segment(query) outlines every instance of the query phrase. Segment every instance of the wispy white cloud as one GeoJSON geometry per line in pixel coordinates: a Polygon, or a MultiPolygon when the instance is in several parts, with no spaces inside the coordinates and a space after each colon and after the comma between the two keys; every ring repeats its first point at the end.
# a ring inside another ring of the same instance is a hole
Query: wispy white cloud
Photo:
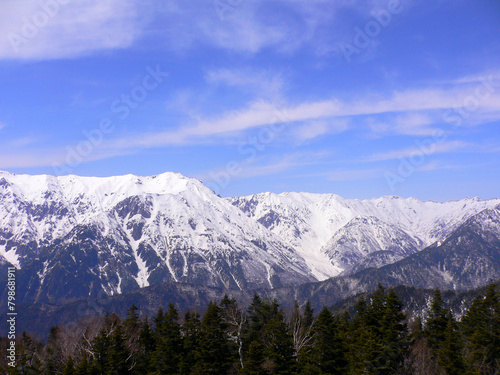
{"type": "Polygon", "coordinates": [[[389,134],[396,134],[416,136],[431,136],[436,134],[440,130],[436,127],[430,126],[443,121],[434,113],[422,113],[418,112],[416,113],[411,113],[395,116],[389,119],[385,119],[384,121],[379,121],[375,120],[369,121],[369,126],[375,135],[382,136],[389,134]]]}
{"type": "Polygon", "coordinates": [[[300,143],[311,140],[324,135],[329,134],[341,133],[349,129],[349,121],[346,119],[335,119],[331,121],[312,121],[298,127],[293,131],[293,135],[300,143]]]}
{"type": "Polygon", "coordinates": [[[261,98],[274,99],[281,97],[283,91],[286,83],[280,74],[266,71],[256,71],[253,69],[220,69],[218,70],[212,70],[207,72],[206,79],[208,83],[218,85],[223,85],[231,87],[236,87],[250,92],[261,98]]]}
{"type": "Polygon", "coordinates": [[[140,35],[144,24],[143,20],[147,12],[147,7],[139,8],[139,3],[134,0],[86,0],[57,2],[30,0],[21,1],[11,0],[0,1],[0,12],[2,19],[0,26],[0,59],[33,59],[37,60],[61,58],[68,58],[85,55],[95,51],[125,48],[131,45],[140,35]]]}
{"type": "Polygon", "coordinates": [[[452,152],[462,149],[469,145],[468,143],[461,141],[449,141],[447,142],[435,143],[425,146],[425,149],[417,146],[408,148],[401,150],[379,153],[371,156],[367,161],[381,161],[398,159],[402,158],[406,158],[417,155],[438,154],[452,152]]]}
{"type": "MultiPolygon", "coordinates": [[[[141,149],[177,145],[211,144],[240,139],[247,132],[265,127],[287,129],[277,140],[307,141],[329,133],[339,133],[357,126],[356,116],[369,116],[375,119],[373,124],[384,124],[382,128],[377,130],[382,134],[392,133],[419,136],[433,136],[437,125],[445,123],[443,113],[464,103],[464,98],[474,97],[477,85],[449,88],[419,89],[396,91],[389,95],[366,96],[347,101],[339,98],[330,98],[323,100],[292,103],[284,101],[256,100],[239,109],[223,112],[215,116],[205,116],[196,114],[174,129],[136,133],[121,137],[106,139],[100,147],[100,158],[127,153],[136,152],[141,149]],[[388,117],[393,120],[388,122],[381,121],[388,117]]],[[[473,118],[494,121],[500,119],[500,91],[496,90],[477,101],[477,107],[469,118],[464,118],[464,124],[473,118]]],[[[235,71],[219,71],[211,74],[210,81],[228,84],[233,77],[237,83],[242,85],[253,80],[235,71]]],[[[368,161],[380,161],[394,159],[410,155],[418,150],[412,148],[373,155],[368,161]]],[[[456,141],[437,144],[434,152],[440,153],[449,152],[465,147],[465,143],[456,141]]],[[[34,162],[39,165],[41,161],[35,158],[34,162]]]]}
{"type": "MultiPolygon", "coordinates": [[[[394,127],[399,133],[414,135],[432,135],[432,129],[428,125],[435,121],[444,122],[443,116],[444,110],[452,108],[463,102],[463,98],[474,94],[474,87],[468,90],[446,89],[420,89],[395,92],[391,95],[386,97],[367,97],[349,102],[334,98],[313,102],[303,102],[295,104],[275,103],[264,100],[258,100],[251,103],[242,109],[230,111],[213,118],[197,118],[194,124],[185,125],[173,131],[163,131],[138,135],[112,141],[107,146],[112,147],[156,147],[164,145],[179,145],[199,142],[201,138],[206,141],[213,137],[233,136],[238,133],[261,127],[279,124],[301,124],[305,126],[322,121],[326,121],[334,123],[340,119],[364,115],[400,114],[394,127]],[[435,120],[431,112],[441,109],[440,120],[435,120]]],[[[489,122],[500,114],[498,110],[500,106],[500,92],[495,92],[478,102],[474,115],[489,115],[489,122]]],[[[339,130],[345,130],[349,127],[339,121],[342,126],[339,130]]],[[[321,130],[320,125],[316,130],[321,130]]]]}
{"type": "Polygon", "coordinates": [[[459,170],[470,167],[471,166],[458,165],[444,164],[440,162],[434,161],[433,161],[417,168],[416,167],[416,171],[421,172],[429,172],[441,170],[459,170]]]}

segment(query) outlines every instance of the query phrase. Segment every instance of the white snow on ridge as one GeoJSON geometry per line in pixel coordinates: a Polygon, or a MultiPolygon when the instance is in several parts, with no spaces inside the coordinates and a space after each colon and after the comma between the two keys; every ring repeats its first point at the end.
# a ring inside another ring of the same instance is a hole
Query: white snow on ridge
{"type": "MultiPolygon", "coordinates": [[[[344,270],[327,256],[325,247],[334,235],[354,219],[362,217],[374,217],[403,231],[416,241],[421,243],[421,249],[445,237],[471,216],[500,204],[500,199],[482,200],[475,198],[441,203],[430,201],[424,202],[414,198],[404,198],[389,196],[365,200],[346,199],[334,194],[320,194],[287,192],[282,194],[264,193],[241,197],[227,198],[228,201],[244,210],[248,216],[262,223],[285,242],[290,243],[305,260],[316,277],[320,280],[337,275],[344,270]]],[[[386,239],[371,235],[372,240],[382,244],[386,239]]],[[[364,241],[367,237],[357,238],[358,243],[364,241]]]]}
{"type": "MultiPolygon", "coordinates": [[[[212,259],[231,259],[241,254],[251,254],[253,264],[243,264],[247,278],[254,280],[263,278],[271,285],[274,266],[279,265],[304,278],[322,280],[339,274],[345,270],[337,260],[351,254],[336,242],[329,248],[324,247],[334,238],[347,239],[365,255],[369,251],[385,250],[386,245],[416,243],[422,248],[444,238],[467,219],[483,210],[500,204],[500,199],[483,201],[476,198],[442,203],[420,201],[414,198],[405,199],[391,196],[365,200],[345,199],[335,194],[289,193],[276,194],[266,193],[236,198],[220,198],[198,180],[170,172],[148,177],[129,175],[111,177],[49,176],[18,175],[0,171],[0,236],[24,245],[33,241],[39,244],[45,244],[67,235],[78,224],[94,225],[102,235],[129,249],[139,271],[133,277],[140,287],[148,286],[152,270],[138,253],[139,244],[149,246],[168,269],[173,280],[185,278],[191,270],[188,263],[189,256],[193,251],[218,278],[229,277],[239,286],[243,281],[233,274],[222,276],[212,263],[212,259]],[[375,218],[381,222],[346,233],[347,226],[360,218],[375,218]],[[368,251],[361,246],[368,241],[374,245],[368,251]],[[118,212],[121,204],[126,204],[125,215],[118,212]]],[[[0,254],[9,262],[19,267],[24,263],[15,250],[5,252],[5,245],[0,245],[0,254]]],[[[119,278],[118,290],[121,286],[122,274],[119,278]]]]}

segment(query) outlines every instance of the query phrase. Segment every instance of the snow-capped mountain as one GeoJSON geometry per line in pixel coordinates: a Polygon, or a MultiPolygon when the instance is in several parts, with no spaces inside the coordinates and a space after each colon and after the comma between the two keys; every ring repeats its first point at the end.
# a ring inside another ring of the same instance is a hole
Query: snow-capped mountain
{"type": "Polygon", "coordinates": [[[256,222],[247,218],[241,211],[216,195],[199,181],[172,172],[150,177],[124,176],[107,178],[36,176],[14,175],[3,171],[0,175],[0,254],[23,271],[22,283],[26,285],[25,293],[35,300],[46,295],[61,298],[114,294],[163,281],[171,281],[232,288],[271,287],[294,284],[315,280],[304,261],[293,248],[282,242],[278,237],[256,222]]]}
{"type": "Polygon", "coordinates": [[[220,198],[198,180],[171,173],[148,177],[130,175],[104,178],[69,176],[31,176],[0,172],[0,267],[12,264],[19,268],[18,294],[23,300],[52,302],[117,294],[163,282],[177,282],[234,289],[273,288],[321,280],[344,273],[349,274],[370,267],[380,267],[407,257],[444,238],[476,213],[500,204],[500,200],[465,199],[461,201],[440,203],[390,197],[367,200],[348,200],[332,194],[289,193],[277,194],[268,193],[236,198],[220,198]]]}
{"type": "Polygon", "coordinates": [[[434,202],[423,202],[413,198],[406,199],[390,196],[367,200],[345,199],[333,194],[286,193],[279,194],[264,193],[244,197],[228,198],[229,202],[238,207],[250,217],[256,220],[292,246],[306,261],[314,275],[320,280],[346,272],[353,267],[358,270],[360,262],[370,266],[375,265],[379,267],[403,258],[443,239],[467,219],[485,209],[494,207],[500,203],[500,198],[484,201],[477,198],[442,203],[434,202]]]}

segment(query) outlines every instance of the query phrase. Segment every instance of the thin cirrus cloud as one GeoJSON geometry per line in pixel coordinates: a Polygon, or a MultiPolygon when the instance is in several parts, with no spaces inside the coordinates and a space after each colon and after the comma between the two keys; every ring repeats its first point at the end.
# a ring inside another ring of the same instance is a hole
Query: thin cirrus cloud
{"type": "MultiPolygon", "coordinates": [[[[387,125],[383,131],[416,136],[425,136],[435,134],[430,123],[445,123],[447,111],[458,106],[468,97],[474,97],[475,87],[467,89],[460,88],[444,89],[421,89],[398,91],[386,97],[367,97],[350,101],[342,101],[336,98],[312,102],[303,102],[293,105],[286,103],[275,103],[264,100],[257,100],[240,109],[226,112],[216,117],[208,119],[199,118],[192,124],[182,126],[177,129],[135,135],[109,141],[106,146],[111,148],[156,147],[171,145],[197,144],[202,139],[210,143],[214,137],[232,137],[236,134],[253,129],[280,124],[297,125],[297,137],[304,139],[304,135],[299,126],[316,125],[316,136],[326,133],[332,129],[320,123],[324,121],[342,125],[335,128],[338,132],[348,130],[351,126],[337,120],[369,115],[374,116],[385,114],[398,114],[393,124],[387,125]]],[[[485,118],[489,121],[500,119],[500,93],[494,92],[477,102],[477,107],[465,118],[461,118],[461,125],[467,125],[469,121],[474,124],[474,118],[485,118]]]]}
{"type": "Polygon", "coordinates": [[[238,88],[260,96],[266,98],[276,98],[281,96],[285,88],[285,81],[280,74],[266,71],[257,71],[250,69],[220,69],[216,70],[211,70],[206,73],[205,79],[209,85],[216,86],[221,85],[238,88]]]}
{"type": "Polygon", "coordinates": [[[0,25],[0,59],[41,60],[80,57],[98,51],[120,49],[132,46],[145,34],[157,36],[165,48],[173,50],[186,50],[200,45],[247,54],[255,54],[267,48],[286,54],[313,44],[318,51],[322,49],[321,45],[331,45],[332,41],[318,36],[318,32],[334,24],[339,7],[351,7],[367,14],[373,7],[361,6],[359,1],[346,1],[333,2],[313,0],[307,2],[292,0],[280,1],[280,6],[286,12],[276,12],[274,1],[265,0],[245,1],[224,7],[229,10],[221,12],[216,2],[200,0],[174,0],[167,2],[159,2],[132,0],[84,0],[76,1],[60,0],[48,1],[26,0],[22,1],[5,0],[0,3],[2,18],[0,25]]]}
{"type": "Polygon", "coordinates": [[[401,150],[379,153],[373,155],[366,160],[374,162],[392,160],[411,157],[421,155],[436,154],[452,152],[462,150],[470,144],[462,141],[444,141],[442,142],[437,142],[431,143],[421,147],[417,146],[412,147],[401,150]]]}
{"type": "MultiPolygon", "coordinates": [[[[418,89],[395,92],[386,96],[368,96],[348,101],[332,98],[324,100],[291,104],[287,102],[275,102],[264,100],[256,100],[239,109],[223,112],[218,116],[207,118],[200,116],[173,130],[139,133],[121,137],[107,139],[93,151],[92,158],[85,158],[84,162],[109,158],[118,155],[131,154],[143,149],[175,145],[179,146],[203,144],[212,144],[238,136],[245,132],[271,126],[277,129],[291,129],[286,132],[287,137],[280,137],[281,141],[289,139],[290,134],[299,143],[333,133],[340,133],[358,126],[355,120],[356,116],[370,116],[375,118],[377,123],[383,123],[381,119],[376,119],[380,115],[394,115],[394,122],[385,123],[384,134],[404,134],[416,136],[424,136],[431,135],[431,123],[443,122],[443,114],[463,102],[464,98],[473,97],[476,85],[465,88],[461,86],[444,89],[418,89]]],[[[23,150],[18,150],[14,155],[2,155],[2,168],[14,168],[60,164],[64,164],[65,150],[42,153],[43,157],[25,157],[23,150]]],[[[500,96],[496,91],[478,102],[477,108],[467,119],[463,119],[464,125],[476,118],[485,119],[491,121],[500,119],[500,96]]],[[[406,149],[376,154],[364,161],[382,161],[410,155],[415,149],[406,149]]],[[[462,143],[440,143],[436,148],[437,153],[450,152],[466,145],[462,143]]],[[[222,81],[228,77],[223,74],[211,78],[222,81]]]]}
{"type": "Polygon", "coordinates": [[[0,59],[43,60],[47,59],[70,58],[86,55],[95,51],[116,49],[129,47],[140,36],[144,22],[144,12],[140,13],[137,2],[133,0],[102,0],[56,1],[50,2],[31,0],[20,1],[12,0],[5,0],[0,3],[0,12],[2,19],[0,26],[0,59]]]}
{"type": "Polygon", "coordinates": [[[161,17],[165,25],[162,29],[162,33],[166,36],[170,48],[184,50],[199,44],[242,53],[257,53],[269,47],[278,52],[287,53],[295,51],[306,43],[316,42],[315,33],[318,28],[331,25],[336,16],[336,9],[341,6],[354,6],[353,2],[346,1],[330,2],[319,0],[304,1],[290,0],[278,1],[282,11],[277,12],[274,8],[276,1],[262,0],[234,2],[219,2],[199,0],[184,1],[178,0],[161,5],[161,17]],[[293,15],[298,17],[289,17],[293,15]]]}

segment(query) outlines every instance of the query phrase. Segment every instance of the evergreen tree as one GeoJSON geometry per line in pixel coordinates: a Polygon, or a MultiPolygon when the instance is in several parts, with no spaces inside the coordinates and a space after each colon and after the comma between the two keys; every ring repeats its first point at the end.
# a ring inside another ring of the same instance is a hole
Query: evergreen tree
{"type": "Polygon", "coordinates": [[[180,360],[182,356],[182,343],[178,313],[173,303],[170,303],[167,312],[165,313],[160,309],[156,318],[155,317],[156,329],[155,335],[156,339],[156,347],[152,357],[152,366],[154,370],[154,374],[177,374],[179,371],[180,360]]]}
{"type": "Polygon", "coordinates": [[[226,294],[220,303],[222,320],[224,327],[230,350],[233,356],[237,356],[239,359],[239,367],[243,367],[243,326],[246,321],[246,317],[240,309],[235,299],[230,297],[226,294]]]}
{"type": "Polygon", "coordinates": [[[200,330],[200,343],[196,355],[196,362],[192,374],[195,375],[211,375],[224,374],[231,364],[230,358],[230,354],[224,332],[224,327],[221,316],[221,308],[214,302],[210,302],[201,323],[200,330]]]}
{"type": "Polygon", "coordinates": [[[269,373],[274,374],[289,374],[294,370],[295,364],[293,356],[294,352],[293,345],[293,339],[284,315],[275,299],[271,304],[266,306],[265,310],[269,309],[269,319],[263,331],[263,337],[264,351],[266,358],[266,368],[269,373]]]}
{"type": "Polygon", "coordinates": [[[444,336],[448,322],[447,315],[449,313],[447,309],[444,308],[444,302],[442,298],[440,290],[436,289],[434,293],[433,299],[431,303],[431,308],[430,313],[425,326],[424,332],[429,342],[430,347],[435,350],[439,347],[439,343],[444,340],[444,336]]]}
{"type": "Polygon", "coordinates": [[[264,370],[263,365],[265,360],[264,353],[264,348],[261,342],[255,339],[250,345],[245,357],[245,367],[238,372],[243,375],[264,375],[268,373],[264,370]]]}
{"type": "Polygon", "coordinates": [[[399,373],[404,366],[404,361],[408,354],[408,350],[410,341],[405,321],[407,316],[403,313],[403,304],[392,287],[388,293],[385,304],[385,311],[381,323],[382,330],[381,335],[383,346],[383,358],[387,373],[399,373]]]}
{"type": "Polygon", "coordinates": [[[151,369],[152,356],[156,347],[156,342],[155,338],[154,333],[148,319],[144,319],[140,326],[138,351],[136,359],[136,364],[133,369],[137,375],[150,373],[151,369]]]}
{"type": "MultiPolygon", "coordinates": [[[[20,341],[16,348],[17,366],[12,373],[12,375],[17,374],[39,374],[42,366],[37,354],[40,352],[41,347],[38,342],[37,342],[25,332],[23,331],[20,341]]],[[[8,370],[11,370],[10,366],[8,370]]]]}
{"type": "Polygon", "coordinates": [[[180,365],[181,371],[180,369],[181,374],[190,374],[196,363],[196,354],[200,344],[200,329],[201,323],[199,314],[187,311],[185,315],[183,324],[181,329],[183,340],[183,356],[180,365]]]}
{"type": "Polygon", "coordinates": [[[486,295],[481,295],[476,298],[461,322],[461,328],[466,340],[467,363],[473,372],[479,374],[491,374],[500,373],[500,298],[494,284],[490,284],[487,289],[486,295]]]}
{"type": "Polygon", "coordinates": [[[126,340],[125,336],[121,322],[117,322],[111,335],[109,349],[107,355],[107,363],[106,367],[107,369],[106,374],[111,375],[128,375],[130,372],[128,368],[127,360],[129,357],[129,353],[126,347],[126,340]]]}
{"type": "Polygon", "coordinates": [[[62,372],[62,375],[74,375],[78,374],[76,372],[74,361],[72,357],[73,356],[69,356],[68,360],[67,360],[62,372]]]}
{"type": "Polygon", "coordinates": [[[437,353],[438,363],[441,367],[445,369],[447,375],[458,375],[465,374],[465,366],[462,354],[462,350],[463,348],[460,335],[458,331],[458,327],[456,322],[451,314],[447,314],[447,326],[446,326],[442,341],[438,343],[437,353]]]}
{"type": "Polygon", "coordinates": [[[51,327],[48,339],[47,340],[47,344],[45,347],[44,372],[52,374],[60,373],[62,370],[64,365],[64,361],[62,351],[58,343],[58,336],[60,333],[59,327],[51,327]]]}
{"type": "Polygon", "coordinates": [[[75,374],[78,375],[88,375],[90,374],[90,370],[92,366],[87,356],[85,354],[83,357],[77,365],[75,374]]]}
{"type": "Polygon", "coordinates": [[[377,370],[378,366],[373,363],[382,355],[382,348],[379,331],[380,321],[375,320],[375,316],[383,317],[383,312],[384,308],[383,303],[384,297],[382,293],[383,291],[380,287],[377,293],[374,294],[369,305],[363,297],[356,303],[356,312],[352,319],[347,333],[348,353],[347,352],[349,367],[348,374],[361,374],[366,372],[371,373],[377,370]]]}
{"type": "Polygon", "coordinates": [[[347,362],[345,355],[345,349],[341,331],[343,328],[341,319],[333,316],[331,312],[325,307],[321,311],[315,323],[313,332],[314,336],[313,346],[306,356],[299,358],[303,364],[302,374],[345,374],[347,362]]]}

